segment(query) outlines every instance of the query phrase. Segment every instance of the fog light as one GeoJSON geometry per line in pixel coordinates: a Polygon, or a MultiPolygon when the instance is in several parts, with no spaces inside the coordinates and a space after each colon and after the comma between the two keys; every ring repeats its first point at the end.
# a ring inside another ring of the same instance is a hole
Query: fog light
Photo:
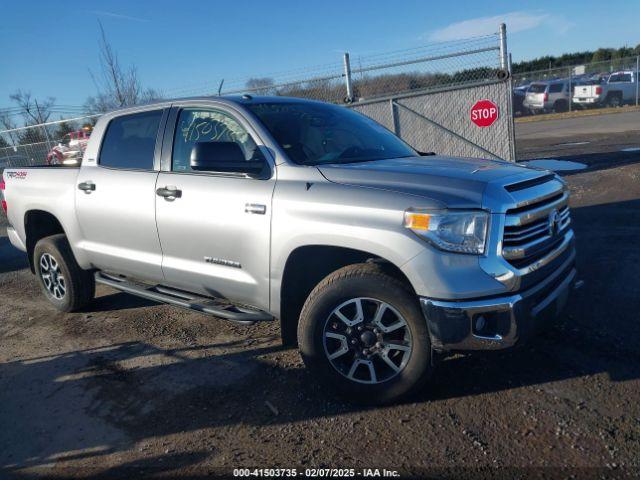
{"type": "Polygon", "coordinates": [[[480,337],[494,337],[499,334],[500,334],[499,330],[498,321],[497,315],[493,313],[482,313],[484,314],[479,314],[473,318],[472,324],[473,326],[473,334],[480,337]]]}

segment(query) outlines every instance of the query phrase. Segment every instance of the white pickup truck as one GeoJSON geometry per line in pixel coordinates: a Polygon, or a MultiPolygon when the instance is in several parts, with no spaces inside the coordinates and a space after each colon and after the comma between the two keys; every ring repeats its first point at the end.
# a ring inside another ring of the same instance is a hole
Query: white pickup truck
{"type": "Polygon", "coordinates": [[[635,100],[637,92],[637,73],[633,71],[620,71],[611,74],[605,83],[600,84],[575,86],[572,102],[575,104],[585,106],[596,106],[594,105],[613,107],[618,107],[635,100]]]}

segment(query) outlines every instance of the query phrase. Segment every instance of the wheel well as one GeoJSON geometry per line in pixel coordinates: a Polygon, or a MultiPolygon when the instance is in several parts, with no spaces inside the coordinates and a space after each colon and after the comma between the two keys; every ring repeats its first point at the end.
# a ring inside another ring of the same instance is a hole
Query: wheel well
{"type": "Polygon", "coordinates": [[[305,301],[315,286],[324,278],[331,273],[345,266],[370,261],[380,263],[389,274],[404,282],[413,290],[408,279],[397,266],[383,258],[364,251],[341,247],[315,245],[298,248],[291,253],[286,262],[282,281],[280,301],[281,306],[280,311],[281,335],[285,345],[295,345],[297,337],[297,327],[299,316],[305,301]]]}
{"type": "Polygon", "coordinates": [[[26,213],[24,223],[25,227],[26,245],[29,263],[31,271],[35,272],[33,261],[33,252],[36,244],[39,240],[48,236],[63,233],[65,233],[60,223],[55,216],[47,212],[39,210],[33,210],[26,213]]]}

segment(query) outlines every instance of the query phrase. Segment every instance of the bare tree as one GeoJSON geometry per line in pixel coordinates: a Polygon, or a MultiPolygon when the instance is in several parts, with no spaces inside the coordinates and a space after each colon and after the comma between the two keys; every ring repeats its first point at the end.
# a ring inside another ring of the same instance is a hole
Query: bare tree
{"type": "Polygon", "coordinates": [[[16,145],[18,141],[18,138],[14,131],[11,131],[18,127],[17,126],[8,113],[0,113],[0,123],[5,130],[10,132],[6,133],[12,145],[16,145]]]}
{"type": "Polygon", "coordinates": [[[10,145],[5,139],[4,136],[0,135],[0,149],[3,149],[11,146],[10,145]]]}
{"type": "Polygon", "coordinates": [[[100,39],[99,43],[100,55],[100,73],[96,75],[90,71],[91,76],[98,91],[98,95],[88,98],[85,104],[88,111],[94,113],[101,113],[116,108],[148,102],[160,97],[159,93],[152,89],[143,89],[137,74],[137,68],[133,65],[125,68],[121,66],[117,53],[113,49],[107,38],[102,22],[98,22],[100,30],[100,39]]]}
{"type": "Polygon", "coordinates": [[[20,112],[24,118],[26,124],[37,124],[46,123],[49,119],[52,113],[51,110],[55,102],[55,100],[52,96],[40,101],[32,96],[31,92],[24,92],[20,90],[10,95],[10,99],[16,103],[20,110],[20,112]]]}
{"type": "Polygon", "coordinates": [[[275,83],[273,78],[267,77],[253,77],[246,81],[245,87],[249,90],[261,95],[267,95],[275,93],[275,83]]]}

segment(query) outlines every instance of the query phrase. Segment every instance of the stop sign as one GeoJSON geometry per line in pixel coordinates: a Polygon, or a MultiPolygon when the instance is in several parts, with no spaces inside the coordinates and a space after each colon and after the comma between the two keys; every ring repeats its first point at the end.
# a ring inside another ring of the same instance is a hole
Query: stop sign
{"type": "Polygon", "coordinates": [[[496,104],[489,100],[485,99],[476,102],[472,107],[470,113],[471,121],[480,127],[487,127],[492,125],[498,118],[498,108],[496,104]]]}

